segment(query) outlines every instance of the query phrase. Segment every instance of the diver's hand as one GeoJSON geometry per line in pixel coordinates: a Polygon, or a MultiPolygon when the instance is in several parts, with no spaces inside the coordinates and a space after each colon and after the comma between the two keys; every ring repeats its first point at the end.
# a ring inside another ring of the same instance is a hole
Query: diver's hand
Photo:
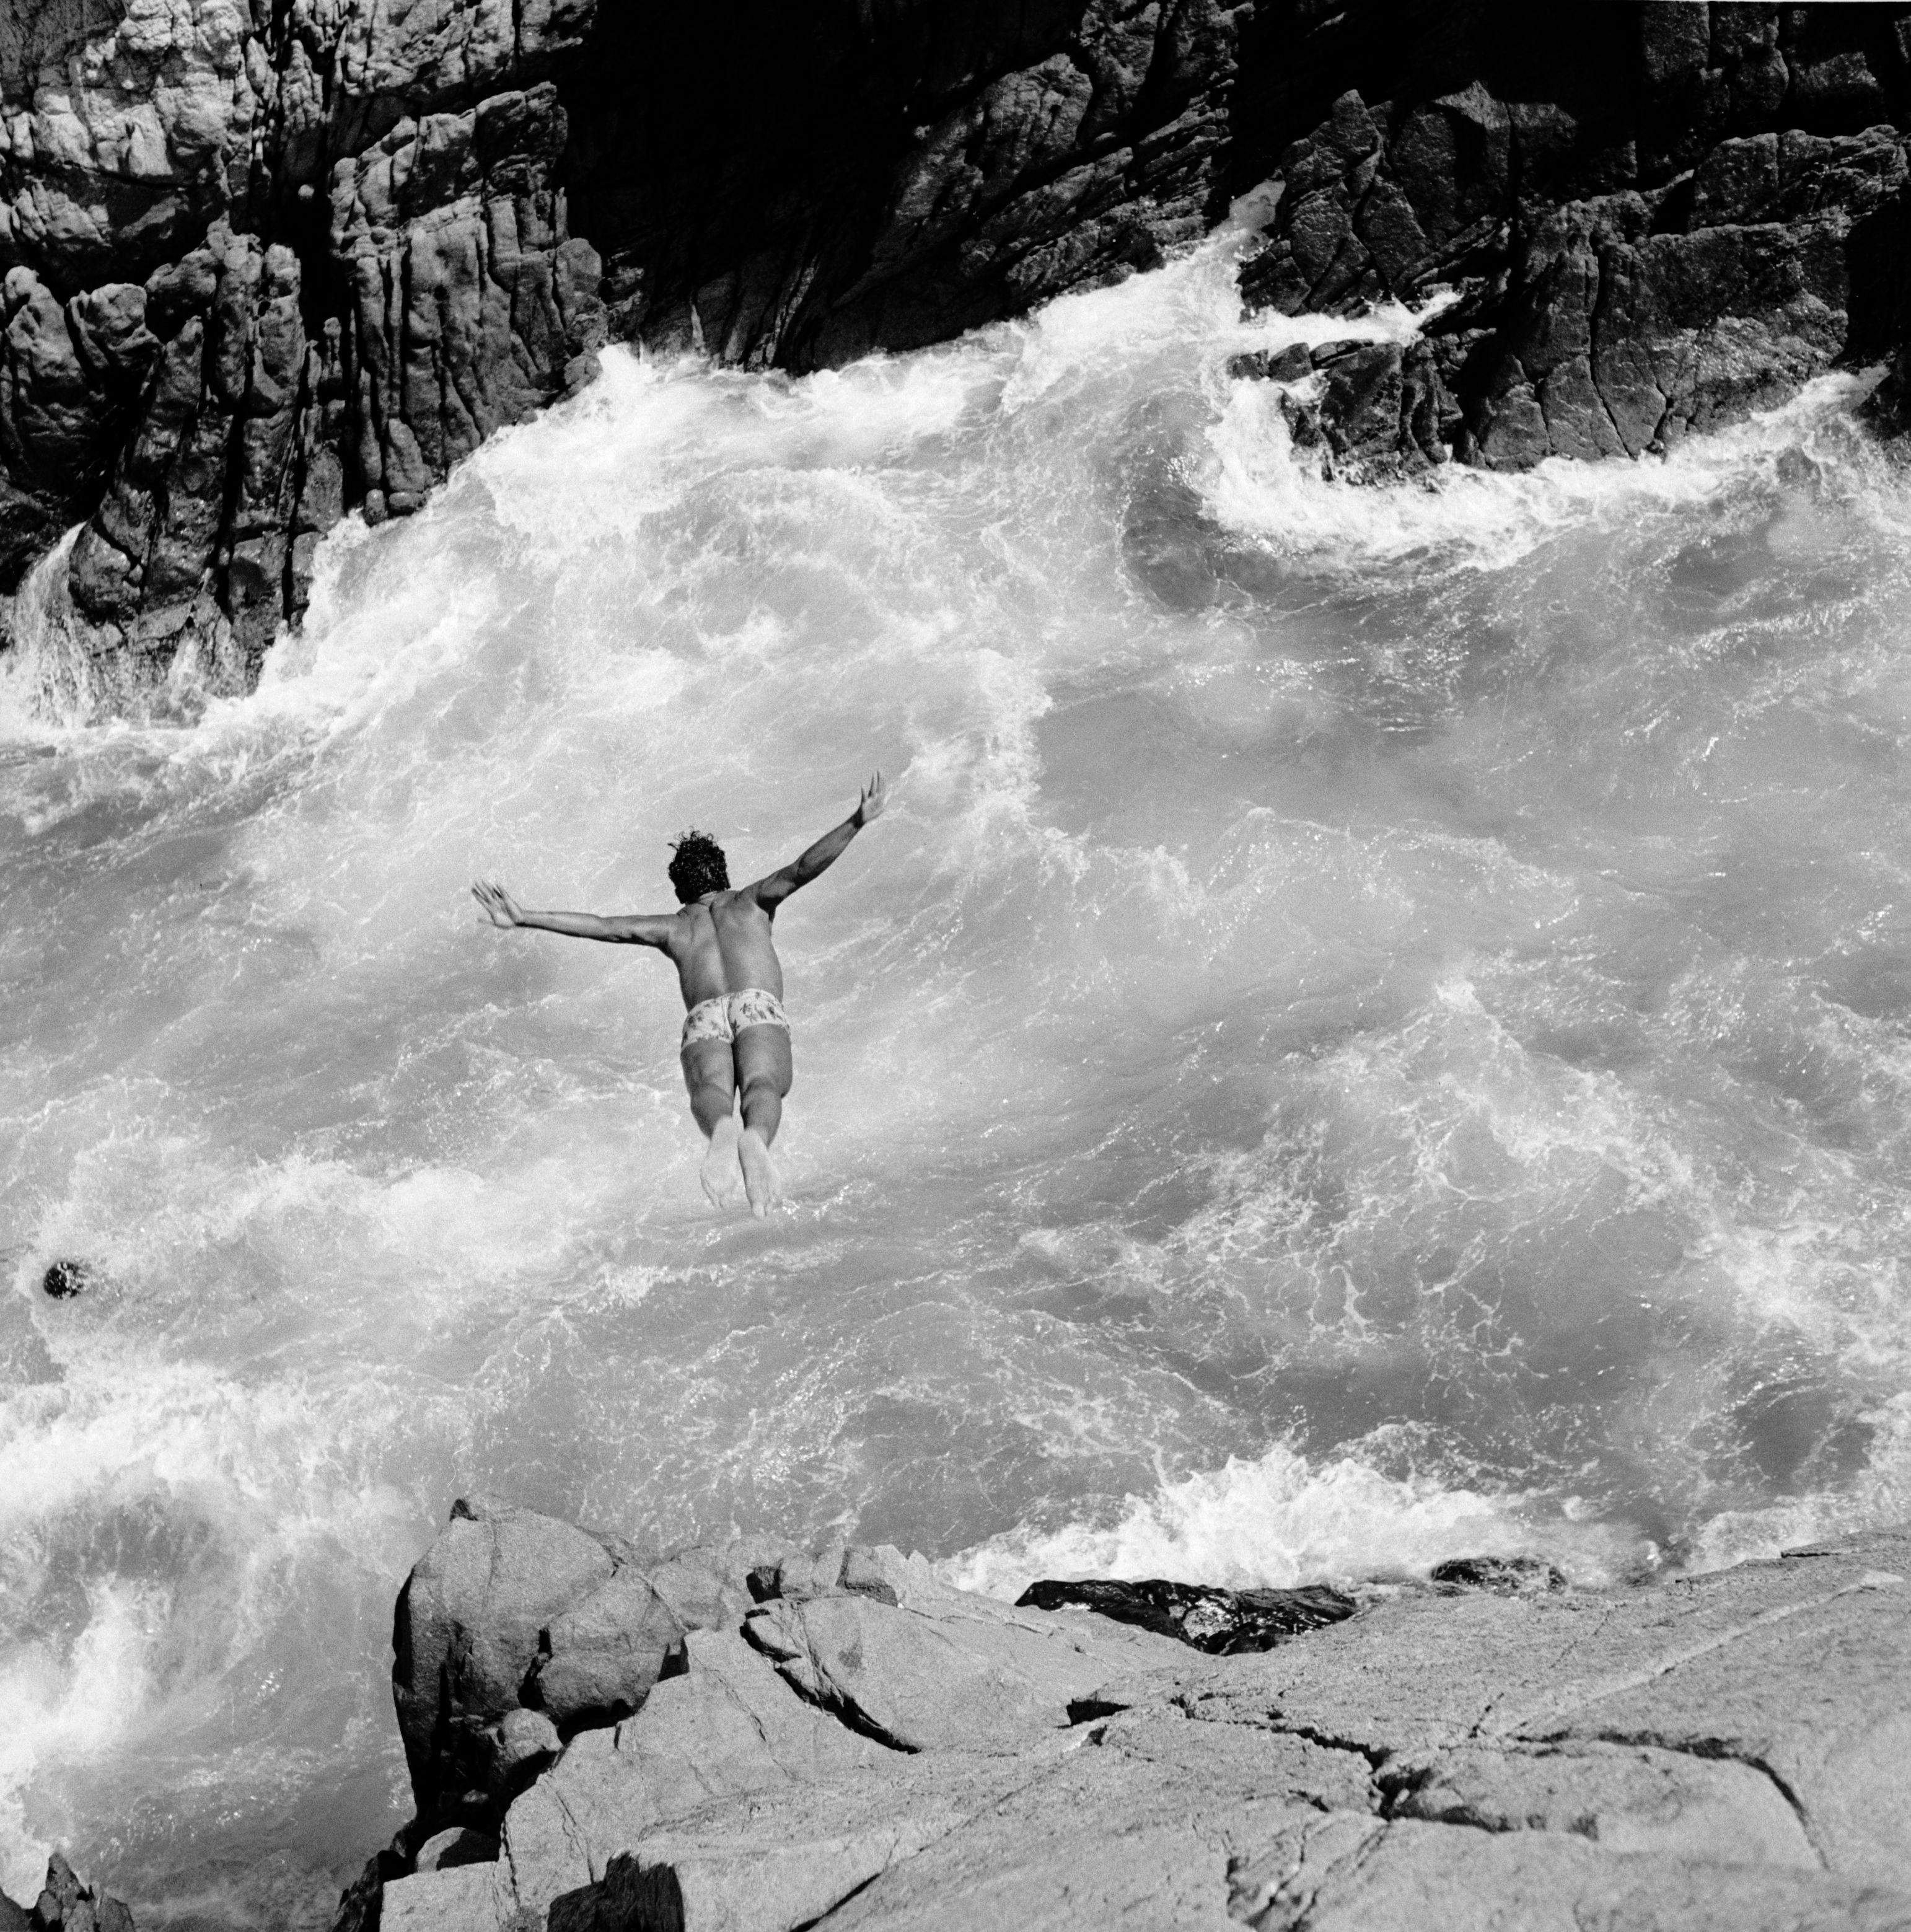
{"type": "Polygon", "coordinates": [[[863,788],[854,820],[859,829],[880,815],[886,805],[886,795],[883,776],[878,770],[863,788]]]}
{"type": "Polygon", "coordinates": [[[515,928],[524,923],[521,911],[502,885],[494,882],[476,882],[470,889],[480,906],[494,926],[506,929],[515,928]]]}

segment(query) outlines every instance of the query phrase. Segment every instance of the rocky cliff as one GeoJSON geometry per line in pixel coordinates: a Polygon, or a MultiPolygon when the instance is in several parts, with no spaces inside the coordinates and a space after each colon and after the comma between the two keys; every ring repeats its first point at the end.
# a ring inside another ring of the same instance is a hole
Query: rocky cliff
{"type": "Polygon", "coordinates": [[[1250,304],[1334,310],[1449,291],[1449,304],[1406,349],[1348,350],[1292,387],[1292,419],[1343,476],[1381,477],[1452,460],[1515,466],[1550,454],[1631,456],[1780,396],[1826,367],[1886,359],[1905,338],[1906,126],[1911,124],[1911,9],[1895,5],[1616,4],[1562,14],[1508,0],[1032,0],[1012,6],[916,0],[669,9],[562,0],[8,0],[0,15],[0,592],[77,523],[65,573],[74,614],[115,674],[136,683],[189,645],[218,683],[243,686],[278,629],[302,611],[316,541],[348,509],[403,515],[476,443],[587,380],[608,339],[800,370],[930,341],[1161,258],[1264,182],[1281,189],[1243,290],[1250,304]]]}
{"type": "Polygon", "coordinates": [[[813,1556],[763,1539],[645,1561],[620,1540],[519,1510],[463,1504],[400,1598],[394,1684],[420,1816],[344,1896],[338,1932],[793,1932],[806,1927],[1102,1932],[1108,1925],[1292,1932],[1487,1926],[1714,1932],[1911,1928],[1911,1528],[1880,1534],[1642,1591],[1578,1592],[1542,1563],[1489,1560],[1448,1566],[1427,1585],[1243,1595],[1166,1586],[1040,1586],[1014,1607],[946,1588],[919,1556],[840,1545],[813,1556]]]}

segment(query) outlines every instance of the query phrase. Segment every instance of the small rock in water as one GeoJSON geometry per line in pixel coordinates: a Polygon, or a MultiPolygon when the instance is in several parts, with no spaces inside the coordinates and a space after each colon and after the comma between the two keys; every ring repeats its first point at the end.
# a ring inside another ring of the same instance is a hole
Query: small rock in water
{"type": "Polygon", "coordinates": [[[1261,350],[1236,356],[1228,363],[1226,371],[1232,378],[1265,380],[1289,384],[1304,380],[1312,373],[1314,364],[1307,346],[1297,343],[1277,350],[1261,350]]]}
{"type": "Polygon", "coordinates": [[[43,1291],[50,1298],[63,1299],[75,1297],[92,1285],[92,1272],[86,1262],[62,1258],[52,1263],[46,1270],[42,1281],[43,1291]]]}
{"type": "Polygon", "coordinates": [[[1564,1575],[1552,1564],[1535,1556],[1522,1555],[1509,1556],[1482,1556],[1451,1559],[1436,1565],[1429,1574],[1432,1582],[1456,1588],[1489,1589],[1504,1594],[1539,1592],[1562,1592],[1568,1586],[1564,1575]]]}
{"type": "Polygon", "coordinates": [[[1153,1580],[1130,1582],[1102,1579],[1072,1582],[1043,1580],[1030,1585],[1018,1600],[1018,1606],[1051,1610],[1078,1606],[1178,1640],[1210,1654],[1226,1655],[1268,1650],[1284,1640],[1350,1616],[1358,1607],[1354,1599],[1327,1586],[1312,1586],[1291,1590],[1252,1589],[1238,1592],[1153,1580]]]}

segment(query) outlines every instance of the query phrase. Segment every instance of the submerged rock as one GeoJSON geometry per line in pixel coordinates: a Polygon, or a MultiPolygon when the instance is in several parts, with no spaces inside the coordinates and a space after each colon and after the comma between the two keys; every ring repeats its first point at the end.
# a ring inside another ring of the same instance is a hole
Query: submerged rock
{"type": "Polygon", "coordinates": [[[41,1283],[44,1292],[50,1298],[61,1299],[75,1298],[92,1285],[92,1270],[85,1262],[62,1258],[50,1264],[44,1272],[41,1283]]]}
{"type": "Polygon", "coordinates": [[[1234,1591],[1153,1580],[1135,1582],[1088,1579],[1079,1581],[1038,1580],[1023,1592],[1017,1604],[1050,1611],[1075,1606],[1173,1638],[1210,1654],[1229,1655],[1268,1650],[1290,1637],[1352,1616],[1358,1606],[1353,1598],[1328,1586],[1234,1591]]]}

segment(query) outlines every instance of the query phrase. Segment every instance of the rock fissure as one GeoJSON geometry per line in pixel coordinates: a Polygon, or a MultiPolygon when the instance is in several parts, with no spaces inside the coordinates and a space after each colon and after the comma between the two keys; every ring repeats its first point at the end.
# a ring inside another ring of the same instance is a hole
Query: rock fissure
{"type": "Polygon", "coordinates": [[[1727,1739],[1684,1737],[1672,1734],[1618,1730],[1594,1732],[1589,1734],[1603,1742],[1622,1745],[1649,1747],[1708,1762],[1730,1762],[1744,1766],[1765,1778],[1796,1819],[1799,1828],[1821,1868],[1828,1868],[1830,1862],[1808,1810],[1790,1784],[1761,1754],[1745,1750],[1727,1739]]]}
{"type": "Polygon", "coordinates": [[[1016,1610],[950,1590],[920,1558],[839,1544],[816,1555],[740,1546],[623,1566],[596,1539],[524,1511],[454,1520],[401,1596],[394,1687],[422,1816],[349,1894],[341,1932],[363,1932],[368,1898],[410,1932],[531,1932],[662,1922],[718,1932],[771,1925],[940,1932],[1023,1922],[1055,1932],[1099,1932],[1108,1923],[1208,1923],[1217,1908],[1261,1932],[1352,1932],[1399,1924],[1640,1923],[1664,1932],[1777,1932],[1803,1924],[1911,1924],[1911,1868],[1900,1832],[1911,1621],[1904,1529],[1853,1540],[1805,1592],[1780,1564],[1751,1564],[1688,1585],[1617,1592],[1590,1606],[1536,1562],[1456,1562],[1450,1583],[1382,1599],[1334,1630],[1228,1658],[1079,1610],[1016,1610]],[[477,1773],[503,1780],[502,1858],[494,1864],[406,1870],[434,1824],[437,1848],[490,1842],[446,1828],[477,1773]],[[548,1718],[515,1703],[514,1685],[600,1703],[611,1678],[632,1685],[637,1712],[611,1732],[581,1730],[560,1756],[548,1718]],[[1583,1714],[1536,1738],[1505,1728],[1520,1685],[1546,1689],[1547,1708],[1583,1714]],[[908,1754],[853,1732],[826,1700],[846,1694],[908,1754]],[[427,1708],[415,1694],[429,1680],[455,1693],[427,1708]],[[1113,1707],[1085,1730],[1070,1721],[1088,1704],[1113,1707]],[[1757,1724],[1746,1729],[1747,1674],[1756,1684],[1757,1724]],[[1736,1670],[1719,1663],[1753,1642],[1756,1657],[1736,1670]],[[1490,1678],[1516,1688],[1502,1699],[1477,1696],[1490,1678]]]}
{"type": "Polygon", "coordinates": [[[87,527],[64,567],[98,650],[152,676],[195,638],[217,683],[242,686],[308,598],[313,550],[343,514],[406,514],[484,438],[577,388],[608,339],[800,372],[932,342],[1150,263],[1214,226],[1232,200],[1262,185],[1265,248],[1240,272],[1248,305],[1347,312],[1451,284],[1460,297],[1388,370],[1327,386],[1316,438],[1341,482],[1385,482],[1456,460],[1504,470],[1553,456],[1630,458],[1776,401],[1826,368],[1890,361],[1870,416],[1886,432],[1911,416],[1911,248],[1905,151],[1911,116],[1911,6],[1706,8],[1707,35],[1672,35],[1652,5],[1602,8],[1562,32],[1513,0],[1442,10],[1408,0],[1354,0],[1346,8],[1064,0],[1036,9],[826,5],[804,14],[748,0],[724,14],[633,17],[598,0],[449,0],[404,9],[362,0],[229,17],[222,0],[180,0],[136,47],[111,19],[34,13],[0,106],[31,133],[42,88],[64,92],[71,121],[0,158],[0,259],[8,284],[0,376],[0,593],[76,521],[87,527]],[[214,255],[199,377],[166,356],[181,318],[140,335],[137,311],[172,304],[214,255]],[[223,381],[229,349],[270,325],[274,397],[268,429],[223,381]],[[125,86],[154,100],[153,167],[130,170],[125,86]],[[102,360],[95,311],[121,331],[102,360]]]}

